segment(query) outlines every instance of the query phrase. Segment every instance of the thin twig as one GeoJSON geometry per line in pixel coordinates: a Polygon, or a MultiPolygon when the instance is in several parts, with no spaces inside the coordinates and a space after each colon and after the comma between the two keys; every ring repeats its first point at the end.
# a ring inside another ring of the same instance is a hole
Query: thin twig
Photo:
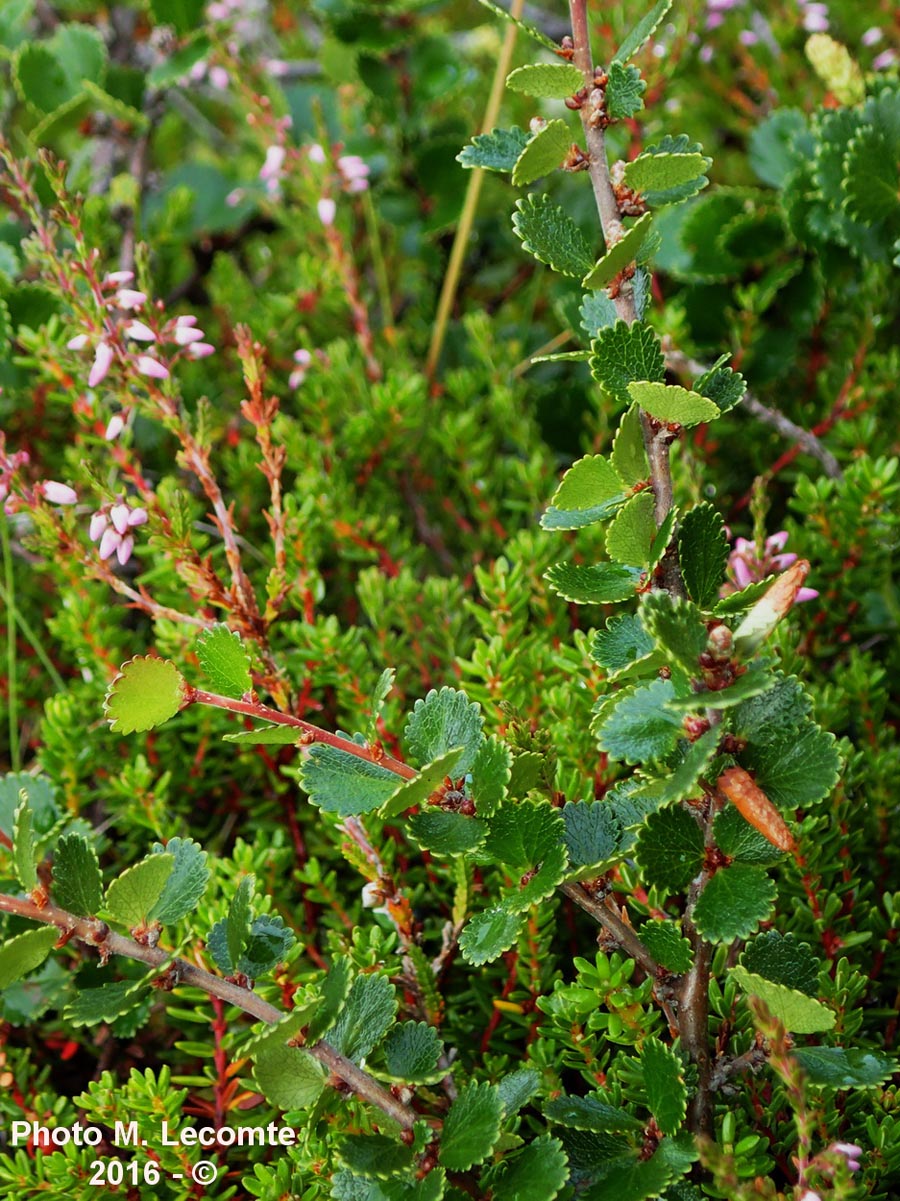
{"type": "Polygon", "coordinates": [[[599,901],[593,898],[578,883],[563,883],[559,889],[576,904],[596,919],[616,940],[629,956],[637,962],[652,979],[657,979],[660,973],[660,967],[628,923],[623,920],[616,910],[614,903],[609,900],[599,901]]]}
{"type": "MultiPolygon", "coordinates": [[[[64,936],[97,948],[105,958],[112,953],[162,969],[164,980],[172,982],[172,987],[183,985],[195,987],[236,1007],[265,1024],[276,1024],[287,1015],[249,989],[217,976],[182,959],[173,957],[171,952],[142,944],[110,930],[106,923],[93,918],[78,917],[51,904],[40,907],[32,901],[0,894],[0,910],[28,919],[57,926],[64,936]]],[[[410,1130],[421,1117],[401,1102],[380,1084],[326,1041],[322,1040],[304,1049],[364,1100],[379,1108],[403,1129],[410,1130]]]]}
{"type": "Polygon", "coordinates": [[[291,714],[272,709],[256,701],[240,700],[211,693],[195,688],[187,688],[185,696],[185,704],[196,703],[218,708],[277,724],[298,729],[298,742],[308,745],[315,743],[326,744],[341,750],[358,758],[382,767],[403,779],[414,779],[418,773],[413,768],[389,755],[327,731],[291,714]]]}
{"type": "MultiPolygon", "coordinates": [[[[792,440],[804,451],[822,464],[825,474],[832,479],[842,479],[843,472],[836,458],[824,446],[815,434],[796,424],[778,409],[764,404],[748,391],[743,398],[743,406],[755,417],[762,422],[769,425],[785,438],[792,440]]],[[[677,350],[667,350],[665,356],[667,366],[677,373],[685,372],[696,378],[704,374],[709,368],[677,350]]]]}

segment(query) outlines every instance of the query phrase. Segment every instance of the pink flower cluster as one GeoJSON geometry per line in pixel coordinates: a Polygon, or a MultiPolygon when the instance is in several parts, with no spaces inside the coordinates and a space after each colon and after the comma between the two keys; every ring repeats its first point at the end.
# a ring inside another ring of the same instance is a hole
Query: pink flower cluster
{"type": "MultiPolygon", "coordinates": [[[[740,537],[736,539],[727,564],[728,579],[723,591],[727,593],[739,591],[751,584],[766,579],[769,575],[786,570],[798,559],[795,553],[783,553],[788,537],[787,531],[780,531],[766,539],[761,553],[754,542],[740,537]]],[[[796,599],[798,603],[816,598],[819,594],[816,590],[804,587],[799,590],[796,599]]]]}
{"type": "Polygon", "coordinates": [[[312,356],[309,350],[301,348],[295,351],[293,355],[293,359],[297,366],[292,372],[289,377],[288,383],[291,388],[295,389],[301,385],[305,379],[309,367],[312,361],[312,356]]]}
{"type": "MultiPolygon", "coordinates": [[[[4,434],[0,429],[0,500],[4,505],[4,512],[9,513],[15,511],[15,500],[10,498],[10,491],[13,478],[20,468],[29,462],[29,454],[25,451],[7,453],[4,434]]],[[[55,484],[53,480],[48,483],[55,484]]]]}
{"type": "MultiPolygon", "coordinates": [[[[825,1154],[844,1159],[848,1170],[852,1173],[858,1171],[861,1166],[862,1148],[856,1144],[840,1142],[835,1142],[828,1147],[825,1154]]],[[[823,1201],[821,1194],[814,1190],[808,1189],[800,1196],[800,1201],[823,1201]]],[[[821,1157],[817,1155],[817,1162],[821,1163],[821,1157]]],[[[825,1169],[832,1173],[834,1169],[825,1169]]]]}
{"type": "Polygon", "coordinates": [[[89,536],[91,541],[99,543],[98,553],[101,560],[107,560],[115,554],[120,565],[126,565],[134,549],[133,529],[147,523],[148,515],[145,509],[141,507],[132,508],[122,499],[111,505],[104,506],[92,515],[89,528],[89,536]]]}
{"type": "Polygon", "coordinates": [[[18,496],[13,490],[14,478],[20,469],[29,463],[30,457],[27,451],[7,452],[4,434],[0,430],[0,501],[6,514],[10,515],[18,511],[22,503],[29,506],[40,498],[53,505],[67,506],[76,504],[78,499],[75,490],[69,485],[53,480],[38,481],[31,490],[18,488],[18,496]]]}
{"type": "MultiPolygon", "coordinates": [[[[215,346],[204,341],[204,332],[197,328],[197,318],[191,315],[181,316],[160,324],[154,315],[147,315],[152,325],[132,314],[142,311],[147,302],[146,293],[127,287],[133,280],[133,272],[121,271],[108,274],[101,286],[105,294],[103,300],[106,311],[101,332],[79,333],[68,341],[67,348],[78,351],[93,345],[94,355],[87,382],[90,389],[98,386],[106,377],[118,354],[122,361],[130,363],[139,374],[155,380],[169,379],[169,367],[154,353],[147,351],[129,351],[125,340],[156,346],[167,342],[185,351],[190,358],[202,358],[215,352],[215,346]]],[[[117,425],[113,418],[114,433],[107,432],[107,438],[116,437],[125,421],[117,425]]]]}

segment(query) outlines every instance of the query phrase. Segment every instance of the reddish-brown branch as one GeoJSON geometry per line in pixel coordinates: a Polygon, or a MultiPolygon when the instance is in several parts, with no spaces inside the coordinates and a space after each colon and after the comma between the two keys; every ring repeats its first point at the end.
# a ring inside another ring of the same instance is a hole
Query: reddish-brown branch
{"type": "MultiPolygon", "coordinates": [[[[147,946],[110,930],[106,923],[93,918],[78,917],[51,904],[41,907],[32,902],[0,893],[0,911],[58,927],[62,936],[97,948],[102,956],[119,955],[161,969],[171,987],[187,986],[197,988],[239,1009],[260,1021],[270,1024],[279,1022],[286,1015],[252,991],[178,958],[162,948],[147,946]]],[[[403,1129],[411,1130],[420,1116],[403,1104],[363,1070],[323,1040],[304,1049],[361,1098],[380,1109],[403,1129]]]]}
{"type": "Polygon", "coordinates": [[[327,744],[368,762],[381,766],[404,779],[413,779],[417,774],[416,770],[391,756],[332,733],[302,719],[270,708],[257,701],[239,700],[194,688],[187,688],[185,699],[185,704],[198,703],[245,715],[275,724],[289,726],[298,730],[298,742],[302,745],[327,744]]]}

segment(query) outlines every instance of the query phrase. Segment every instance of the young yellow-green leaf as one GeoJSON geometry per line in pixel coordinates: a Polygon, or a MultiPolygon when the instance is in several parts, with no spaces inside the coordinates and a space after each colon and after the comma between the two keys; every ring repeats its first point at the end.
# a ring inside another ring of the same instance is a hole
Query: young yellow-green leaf
{"type": "Polygon", "coordinates": [[[606,532],[605,542],[608,555],[614,561],[639,567],[649,566],[651,547],[657,532],[654,516],[654,498],[652,492],[646,490],[635,495],[619,510],[606,532]]]}
{"type": "Polygon", "coordinates": [[[411,757],[421,763],[429,764],[452,749],[463,747],[464,753],[453,769],[460,775],[466,774],[470,769],[483,738],[482,728],[484,720],[479,704],[470,701],[464,692],[443,686],[439,691],[432,689],[425,698],[417,701],[407,720],[404,735],[411,757]]]}
{"type": "Polygon", "coordinates": [[[342,817],[366,813],[379,808],[398,790],[398,775],[381,765],[370,762],[342,749],[324,744],[316,744],[311,750],[300,772],[300,783],[309,796],[310,802],[325,811],[335,813],[342,817]]]}
{"type": "Polygon", "coordinates": [[[735,863],[718,871],[707,884],[696,904],[693,916],[695,926],[706,940],[712,942],[730,943],[739,938],[746,939],[770,916],[777,892],[775,884],[763,868],[746,864],[735,863]]]}
{"type": "Polygon", "coordinates": [[[451,776],[454,771],[458,773],[458,765],[465,753],[465,747],[455,747],[442,754],[432,763],[423,768],[415,778],[399,782],[396,789],[380,809],[380,816],[386,819],[397,815],[416,805],[424,803],[428,798],[442,783],[445,777],[451,776]]]}
{"type": "Polygon", "coordinates": [[[325,1088],[326,1070],[305,1051],[298,1047],[278,1046],[265,1049],[258,1054],[255,1061],[254,1077],[259,1090],[270,1104],[282,1110],[309,1109],[314,1105],[325,1088]]]}
{"type": "Polygon", "coordinates": [[[144,656],[138,656],[123,664],[119,674],[113,680],[106,695],[104,709],[112,731],[125,734],[144,731],[157,727],[175,715],[185,703],[185,680],[172,661],[144,656]]]}
{"type": "Polygon", "coordinates": [[[175,856],[173,869],[155,906],[149,916],[164,925],[174,923],[194,911],[205,892],[210,875],[210,870],[207,865],[207,854],[194,840],[172,837],[164,848],[159,842],[152,847],[155,854],[165,853],[175,856]]]}
{"type": "Polygon", "coordinates": [[[739,965],[730,969],[729,975],[745,992],[760,998],[776,1018],[792,1033],[805,1034],[827,1031],[835,1025],[836,1014],[815,998],[752,973],[739,965]]]}
{"type": "Polygon", "coordinates": [[[512,911],[501,905],[482,911],[468,922],[459,939],[459,947],[465,961],[476,967],[495,960],[515,943],[525,922],[526,914],[512,911]]]}
{"type": "Polygon", "coordinates": [[[552,120],[536,133],[529,141],[516,162],[512,176],[512,181],[515,186],[527,185],[560,166],[571,145],[571,135],[566,122],[562,120],[552,120]]]}
{"type": "Polygon", "coordinates": [[[679,564],[688,594],[695,603],[702,608],[706,608],[716,600],[720,588],[724,580],[729,548],[722,515],[709,502],[701,502],[684,515],[678,532],[679,564]]]}
{"type": "Polygon", "coordinates": [[[614,121],[631,117],[643,107],[643,94],[646,89],[646,84],[637,68],[631,65],[625,66],[622,62],[615,60],[609,65],[606,89],[606,112],[608,117],[614,121]]]}
{"type": "Polygon", "coordinates": [[[538,43],[548,49],[555,52],[560,48],[550,38],[528,22],[514,16],[507,10],[490,0],[478,0],[482,5],[504,20],[511,23],[538,43]]]}
{"type": "Polygon", "coordinates": [[[663,422],[674,423],[687,427],[714,420],[721,414],[714,402],[679,386],[656,382],[636,382],[627,385],[630,398],[652,416],[663,422]]]}
{"type": "Polygon", "coordinates": [[[862,71],[845,46],[824,33],[814,33],[807,41],[805,49],[807,57],[817,74],[843,105],[851,106],[861,103],[865,98],[865,84],[862,71]]]}
{"type": "Polygon", "coordinates": [[[565,99],[584,88],[584,76],[580,68],[568,63],[556,64],[541,63],[528,65],[515,69],[506,77],[506,86],[512,90],[536,98],[546,98],[565,99]]]}
{"type": "Polygon", "coordinates": [[[36,929],[30,929],[0,944],[0,989],[6,988],[41,965],[60,936],[60,931],[54,926],[46,926],[36,929]]]}
{"type": "Polygon", "coordinates": [[[634,853],[641,871],[641,880],[644,885],[654,885],[672,892],[680,892],[697,876],[703,866],[704,852],[703,833],[690,813],[679,807],[672,807],[650,814],[638,833],[638,841],[634,853]]]}
{"type": "Polygon", "coordinates": [[[440,1163],[449,1171],[465,1171],[488,1157],[499,1136],[504,1104],[496,1087],[490,1083],[473,1081],[462,1087],[443,1123],[439,1152],[440,1163]]]}
{"type": "Polygon", "coordinates": [[[230,697],[239,698],[251,690],[250,660],[239,634],[230,630],[225,624],[219,623],[199,634],[196,641],[196,648],[201,668],[215,691],[230,697]]]}
{"type": "Polygon", "coordinates": [[[644,154],[628,163],[624,170],[624,179],[629,188],[636,192],[663,191],[681,187],[702,175],[709,164],[709,159],[700,153],[684,154],[673,154],[644,154]]]}
{"type": "Polygon", "coordinates": [[[630,599],[641,584],[645,574],[638,568],[621,564],[580,565],[562,563],[552,566],[543,575],[554,591],[565,599],[577,603],[614,603],[630,599]]]}
{"type": "Polygon", "coordinates": [[[640,482],[647,481],[649,477],[649,466],[644,446],[639,407],[632,404],[623,417],[614,438],[610,461],[616,473],[627,487],[631,488],[640,482]]]}
{"type": "Polygon", "coordinates": [[[590,366],[593,377],[614,400],[627,407],[631,406],[632,400],[627,387],[628,383],[647,380],[663,382],[665,376],[665,363],[658,337],[650,327],[640,322],[629,324],[619,320],[613,326],[602,329],[592,343],[590,366]]]}
{"type": "Polygon", "coordinates": [[[462,150],[457,156],[457,160],[464,168],[489,170],[499,172],[512,172],[520,156],[530,140],[530,135],[518,126],[505,129],[495,129],[489,133],[477,135],[462,150]]]}
{"type": "Polygon", "coordinates": [[[620,240],[609,247],[603,257],[585,274],[581,285],[588,290],[595,290],[606,286],[629,265],[634,262],[650,231],[653,217],[649,212],[644,214],[628,229],[620,240]]]}
{"type": "Polygon", "coordinates": [[[540,522],[542,528],[552,530],[579,529],[609,517],[625,502],[627,492],[615,470],[608,460],[600,455],[588,455],[575,462],[565,474],[540,522]]]}
{"type": "Polygon", "coordinates": [[[623,40],[615,54],[614,61],[625,62],[639,51],[652,35],[672,6],[673,0],[658,0],[654,7],[640,19],[632,28],[623,40]]]}
{"type": "Polygon", "coordinates": [[[125,871],[109,885],[106,895],[105,906],[108,915],[115,921],[120,922],[131,928],[139,925],[148,920],[151,912],[159,900],[175,865],[175,856],[168,854],[153,854],[125,871]]]}
{"type": "Polygon", "coordinates": [[[537,1137],[516,1154],[504,1157],[503,1172],[491,1182],[491,1201],[550,1201],[554,1201],[568,1178],[568,1160],[561,1142],[545,1133],[537,1137]]]}
{"type": "Polygon", "coordinates": [[[647,685],[625,692],[602,722],[597,745],[616,759],[632,764],[648,762],[666,758],[672,751],[682,733],[682,719],[666,710],[666,703],[675,694],[670,680],[658,679],[647,685]]]}
{"type": "Polygon", "coordinates": [[[92,843],[82,834],[72,833],[61,837],[55,849],[51,890],[54,901],[61,908],[79,916],[95,916],[102,906],[103,898],[102,879],[96,850],[92,843]]]}
{"type": "Polygon", "coordinates": [[[647,1037],[640,1048],[640,1057],[648,1106],[663,1134],[674,1135],[678,1133],[685,1119],[687,1102],[687,1089],[685,1085],[682,1064],[678,1056],[655,1037],[647,1037]]]}
{"type": "Polygon", "coordinates": [[[516,201],[516,211],[513,215],[513,226],[524,247],[536,258],[561,274],[579,278],[590,269],[593,256],[584,235],[562,208],[554,204],[547,195],[530,194],[516,201]]]}
{"type": "Polygon", "coordinates": [[[13,821],[13,839],[12,856],[16,874],[23,889],[29,892],[36,887],[38,880],[35,861],[36,845],[34,830],[34,817],[28,801],[28,795],[23,788],[19,795],[19,803],[15,811],[13,821]]]}

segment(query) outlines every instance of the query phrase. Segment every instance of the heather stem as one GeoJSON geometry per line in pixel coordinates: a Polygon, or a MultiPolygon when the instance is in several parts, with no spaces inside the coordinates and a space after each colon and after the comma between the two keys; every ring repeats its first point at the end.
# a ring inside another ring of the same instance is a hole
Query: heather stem
{"type": "Polygon", "coordinates": [[[18,721],[18,705],[16,663],[16,610],[15,583],[7,517],[0,506],[0,543],[2,549],[5,583],[5,593],[8,601],[6,618],[7,632],[7,661],[8,717],[10,752],[10,764],[14,772],[21,768],[18,721]]]}

